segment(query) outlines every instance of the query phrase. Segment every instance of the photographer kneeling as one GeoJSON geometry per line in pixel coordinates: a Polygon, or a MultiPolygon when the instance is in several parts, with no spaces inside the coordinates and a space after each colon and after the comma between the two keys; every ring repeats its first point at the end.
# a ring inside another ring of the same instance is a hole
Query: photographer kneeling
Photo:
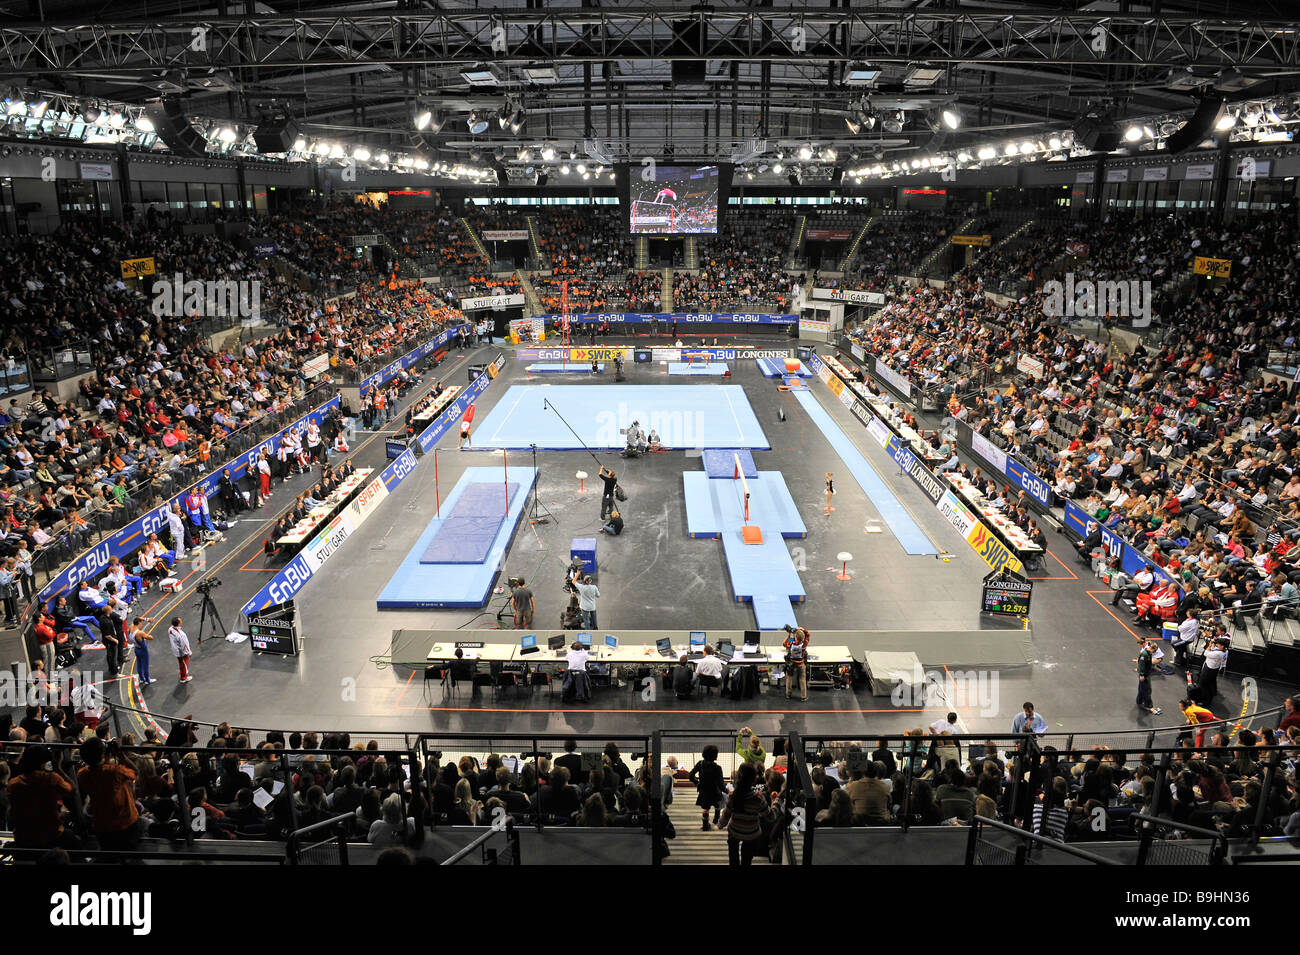
{"type": "Polygon", "coordinates": [[[611,513],[609,522],[604,525],[600,528],[600,532],[617,536],[622,533],[624,526],[624,522],[618,510],[614,509],[611,513]]]}

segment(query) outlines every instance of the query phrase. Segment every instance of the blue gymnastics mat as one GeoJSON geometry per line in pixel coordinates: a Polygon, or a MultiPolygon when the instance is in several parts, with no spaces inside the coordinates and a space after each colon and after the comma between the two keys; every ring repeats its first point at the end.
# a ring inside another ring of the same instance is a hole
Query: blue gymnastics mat
{"type": "Polygon", "coordinates": [[[712,481],[704,471],[682,473],[689,536],[721,538],[734,596],[737,601],[749,601],[765,595],[802,602],[806,593],[783,539],[787,537],[804,538],[807,532],[780,472],[763,472],[748,481],[750,488],[750,523],[759,527],[763,534],[763,544],[745,544],[742,537],[743,503],[738,482],[712,481]]]}
{"type": "Polygon", "coordinates": [[[722,376],[728,373],[728,365],[724,362],[706,362],[702,363],[670,362],[668,366],[668,374],[673,375],[696,376],[722,376]]]}
{"type": "Polygon", "coordinates": [[[784,597],[767,595],[755,595],[752,600],[752,605],[755,615],[757,628],[761,630],[778,630],[787,625],[793,627],[798,626],[791,602],[784,597]]]}
{"type": "Polygon", "coordinates": [[[657,431],[664,447],[678,449],[732,448],[770,449],[769,443],[740,385],[702,384],[624,385],[620,384],[566,384],[512,385],[476,427],[472,439],[476,450],[499,448],[525,450],[535,443],[539,450],[582,450],[584,443],[591,448],[620,450],[626,446],[626,435],[621,432],[635,420],[645,432],[657,431]]]}
{"type": "Polygon", "coordinates": [[[810,391],[795,389],[792,393],[832,446],[842,461],[879,513],[906,553],[913,555],[934,555],[939,553],[894,493],[853,442],[835,422],[810,391]]]}
{"type": "Polygon", "coordinates": [[[746,478],[755,478],[758,472],[751,453],[744,449],[705,449],[702,455],[705,470],[710,478],[733,478],[735,470],[735,455],[739,455],[741,471],[746,478]]]}
{"type": "Polygon", "coordinates": [[[506,484],[499,481],[471,484],[466,488],[441,524],[420,560],[421,564],[476,564],[484,561],[506,515],[506,501],[512,498],[518,489],[517,483],[506,484]]]}
{"type": "MultiPolygon", "coordinates": [[[[755,362],[764,376],[769,378],[784,377],[792,373],[786,371],[784,365],[784,359],[768,358],[756,358],[755,362]]],[[[803,377],[809,377],[812,373],[804,363],[800,361],[798,371],[792,374],[803,377]]]]}
{"type": "Polygon", "coordinates": [[[525,509],[530,490],[536,478],[535,469],[525,466],[509,466],[505,473],[498,467],[468,468],[444,500],[443,507],[453,513],[462,495],[472,486],[495,483],[504,499],[506,483],[513,488],[509,508],[484,560],[475,564],[458,563],[430,564],[420,562],[445,520],[433,519],[398,566],[376,600],[377,609],[448,608],[478,608],[486,605],[509,543],[525,509]]]}
{"type": "MultiPolygon", "coordinates": [[[[576,362],[542,362],[526,365],[526,371],[530,373],[558,373],[591,374],[590,363],[576,362]]],[[[605,372],[605,363],[598,363],[599,373],[605,372]]]]}

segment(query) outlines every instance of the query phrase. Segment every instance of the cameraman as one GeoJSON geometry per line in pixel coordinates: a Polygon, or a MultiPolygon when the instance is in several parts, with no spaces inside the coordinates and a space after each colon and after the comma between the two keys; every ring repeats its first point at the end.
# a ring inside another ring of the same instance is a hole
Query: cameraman
{"type": "Polygon", "coordinates": [[[602,464],[599,471],[599,478],[603,481],[603,486],[600,518],[603,522],[615,506],[615,494],[618,482],[617,472],[602,464]]]}
{"type": "Polygon", "coordinates": [[[810,632],[802,627],[793,628],[786,624],[785,629],[787,636],[784,642],[786,671],[785,690],[787,699],[790,699],[794,688],[798,686],[802,701],[807,701],[807,653],[810,642],[810,632]]]}
{"type": "Polygon", "coordinates": [[[515,629],[527,629],[531,627],[535,608],[535,601],[533,593],[526,585],[525,577],[510,578],[512,610],[515,629]]]}

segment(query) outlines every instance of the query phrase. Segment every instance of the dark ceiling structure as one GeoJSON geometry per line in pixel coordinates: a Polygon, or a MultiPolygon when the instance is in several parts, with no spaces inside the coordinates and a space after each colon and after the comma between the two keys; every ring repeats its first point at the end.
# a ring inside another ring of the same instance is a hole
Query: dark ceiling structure
{"type": "Polygon", "coordinates": [[[236,130],[236,141],[253,143],[257,128],[279,123],[296,134],[287,151],[328,159],[358,148],[371,157],[412,149],[431,161],[470,162],[473,157],[538,166],[543,150],[560,162],[571,153],[607,163],[646,157],[762,163],[804,155],[829,166],[910,158],[924,152],[970,150],[1011,141],[1054,142],[1078,156],[1089,148],[1073,135],[1078,124],[1139,124],[1155,149],[1176,132],[1208,96],[1260,107],[1259,118],[1282,128],[1300,111],[1300,27],[1293,4],[1217,2],[970,3],[954,0],[789,6],[766,3],[502,3],[489,7],[453,2],[302,3],[32,2],[0,3],[0,84],[19,96],[64,96],[68,101],[157,108],[236,130]]]}

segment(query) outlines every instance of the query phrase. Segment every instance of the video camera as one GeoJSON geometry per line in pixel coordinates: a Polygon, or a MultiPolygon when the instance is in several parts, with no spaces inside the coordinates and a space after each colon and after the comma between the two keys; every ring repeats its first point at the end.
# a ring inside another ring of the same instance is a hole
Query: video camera
{"type": "Polygon", "coordinates": [[[222,580],[215,578],[208,578],[197,583],[195,588],[197,592],[206,595],[214,588],[222,585],[222,580]]]}
{"type": "Polygon", "coordinates": [[[512,576],[508,578],[508,586],[513,589],[523,585],[523,581],[521,578],[512,576]]]}

